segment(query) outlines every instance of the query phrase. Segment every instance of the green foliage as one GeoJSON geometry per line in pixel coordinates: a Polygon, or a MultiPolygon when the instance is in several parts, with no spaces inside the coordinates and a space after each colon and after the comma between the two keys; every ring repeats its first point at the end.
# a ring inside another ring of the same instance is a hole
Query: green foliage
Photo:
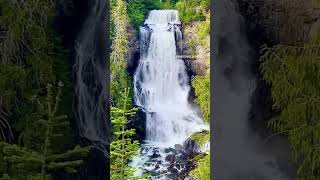
{"type": "Polygon", "coordinates": [[[81,159],[87,155],[92,147],[88,146],[82,148],[78,146],[73,149],[66,152],[55,153],[51,142],[56,138],[64,135],[59,133],[59,129],[65,126],[69,126],[65,115],[57,115],[61,94],[62,83],[59,83],[59,87],[55,90],[51,85],[47,86],[46,96],[43,100],[41,97],[33,97],[33,99],[41,110],[37,120],[33,123],[37,124],[38,129],[41,139],[36,139],[41,142],[35,146],[30,148],[27,146],[20,146],[13,144],[9,144],[2,142],[0,144],[1,149],[0,154],[2,165],[0,163],[0,173],[5,172],[9,175],[4,175],[3,178],[7,178],[9,177],[16,179],[25,179],[26,176],[28,180],[35,179],[39,179],[43,180],[47,179],[51,179],[50,173],[58,170],[62,170],[71,173],[76,172],[76,168],[84,162],[81,159]]]}
{"type": "Polygon", "coordinates": [[[159,0],[128,0],[127,10],[130,21],[131,24],[136,28],[138,28],[144,21],[147,14],[150,10],[156,9],[160,9],[160,7],[161,5],[159,0]]]}
{"type": "Polygon", "coordinates": [[[146,17],[150,10],[159,9],[175,9],[175,7],[177,0],[128,0],[127,9],[128,14],[130,21],[130,23],[135,27],[133,28],[138,28],[144,21],[146,17]]]}
{"type": "MultiPolygon", "coordinates": [[[[139,146],[139,142],[131,139],[135,134],[135,130],[126,128],[129,122],[129,118],[135,115],[137,108],[132,108],[132,92],[129,87],[133,86],[127,72],[126,73],[127,63],[126,59],[128,50],[128,35],[127,28],[129,23],[126,8],[126,3],[122,0],[114,0],[111,12],[111,16],[112,24],[114,24],[113,31],[113,35],[111,49],[111,90],[111,114],[112,136],[112,142],[110,146],[110,156],[111,180],[126,179],[136,179],[140,178],[133,176],[135,169],[128,166],[129,160],[138,154],[139,146]]],[[[134,10],[140,10],[134,8],[141,5],[137,4],[141,1],[129,1],[129,11],[134,10]]]]}
{"type": "Polygon", "coordinates": [[[200,158],[200,160],[198,160],[196,168],[190,172],[191,175],[196,177],[197,179],[198,180],[209,180],[210,178],[210,154],[206,154],[203,158],[200,158]]]}
{"type": "MultiPolygon", "coordinates": [[[[29,144],[33,139],[37,139],[38,132],[33,131],[35,127],[32,122],[36,117],[36,113],[37,105],[31,102],[31,97],[35,94],[40,94],[45,88],[47,83],[53,83],[58,79],[62,81],[66,86],[66,93],[63,93],[63,112],[71,116],[71,91],[70,74],[71,70],[67,62],[66,53],[62,48],[58,36],[52,29],[52,23],[54,15],[54,3],[49,0],[38,1],[36,0],[23,1],[9,0],[0,0],[0,28],[2,32],[0,36],[0,74],[1,78],[0,83],[0,117],[4,119],[12,125],[14,130],[20,137],[20,143],[29,144]]],[[[5,131],[11,130],[7,125],[5,131]]],[[[69,139],[65,137],[63,141],[69,139]]],[[[61,141],[61,145],[66,144],[61,141]]]]}
{"type": "Polygon", "coordinates": [[[134,169],[128,166],[129,160],[138,154],[139,146],[139,141],[134,141],[130,138],[135,135],[135,129],[127,129],[128,122],[127,118],[131,116],[131,117],[135,115],[137,108],[128,109],[131,105],[132,100],[129,96],[129,89],[124,89],[124,91],[119,93],[119,94],[123,99],[122,103],[117,107],[111,107],[111,119],[113,136],[113,140],[110,146],[110,150],[111,174],[111,180],[126,179],[133,179],[134,169]]]}
{"type": "Polygon", "coordinates": [[[210,122],[210,73],[208,73],[204,76],[195,76],[192,80],[192,86],[193,86],[195,91],[196,101],[199,105],[202,111],[203,115],[204,121],[209,124],[210,122]]]}
{"type": "Polygon", "coordinates": [[[205,13],[206,19],[205,21],[201,21],[197,23],[196,32],[197,35],[202,46],[203,46],[207,45],[205,44],[206,42],[206,38],[209,37],[210,33],[210,13],[207,13],[206,15],[205,13]]]}
{"type": "Polygon", "coordinates": [[[0,40],[0,132],[0,140],[16,143],[14,144],[8,144],[1,141],[0,156],[0,179],[46,179],[51,178],[49,174],[53,171],[61,170],[69,172],[74,172],[76,167],[82,163],[81,158],[85,156],[89,151],[89,147],[83,148],[78,147],[65,153],[60,154],[71,144],[68,131],[69,129],[67,117],[70,118],[72,114],[72,105],[71,68],[67,60],[67,52],[62,49],[60,37],[53,31],[53,22],[55,6],[59,1],[54,2],[50,0],[30,0],[26,1],[10,0],[0,0],[0,27],[1,31],[0,40]],[[47,84],[54,84],[58,80],[62,81],[65,86],[64,93],[60,88],[47,87],[47,84]],[[66,156],[64,159],[55,159],[50,156],[57,155],[66,156]],[[13,134],[10,141],[4,134],[13,134]],[[60,105],[58,110],[58,103],[62,97],[60,105]],[[56,114],[67,114],[62,116],[56,116],[56,114]],[[73,156],[67,156],[70,152],[73,156]],[[59,95],[54,96],[55,92],[59,95]],[[10,124],[12,128],[13,133],[11,131],[10,124]]]}
{"type": "Polygon", "coordinates": [[[110,57],[111,63],[111,73],[110,77],[111,81],[111,104],[114,105],[118,102],[122,99],[118,97],[118,93],[125,88],[131,86],[131,81],[126,71],[127,66],[127,62],[126,57],[127,59],[128,45],[128,35],[127,28],[129,23],[126,8],[126,3],[122,0],[116,0],[111,10],[111,20],[114,25],[114,35],[112,38],[111,52],[110,57]]]}
{"type": "Polygon", "coordinates": [[[274,109],[280,114],[269,122],[270,127],[280,134],[286,134],[292,149],[292,153],[295,160],[300,163],[298,171],[298,177],[302,180],[315,180],[320,178],[320,127],[320,123],[319,119],[320,115],[320,66],[319,62],[320,56],[320,46],[306,45],[303,47],[296,47],[279,45],[272,48],[264,47],[261,52],[261,59],[262,63],[261,68],[264,78],[271,86],[272,97],[274,102],[274,109]]]}
{"type": "Polygon", "coordinates": [[[193,21],[204,21],[206,18],[205,14],[210,8],[210,0],[179,0],[181,1],[177,2],[176,7],[178,9],[180,18],[181,19],[183,23],[189,23],[193,21]]]}
{"type": "Polygon", "coordinates": [[[194,57],[196,54],[196,40],[195,39],[191,39],[188,41],[188,45],[191,50],[191,53],[194,57]]]}
{"type": "Polygon", "coordinates": [[[192,134],[191,139],[201,146],[203,146],[206,142],[210,141],[210,132],[206,130],[201,131],[203,132],[196,132],[192,134]]]}
{"type": "Polygon", "coordinates": [[[178,0],[162,0],[160,1],[160,5],[159,9],[175,9],[177,1],[178,0]]]}

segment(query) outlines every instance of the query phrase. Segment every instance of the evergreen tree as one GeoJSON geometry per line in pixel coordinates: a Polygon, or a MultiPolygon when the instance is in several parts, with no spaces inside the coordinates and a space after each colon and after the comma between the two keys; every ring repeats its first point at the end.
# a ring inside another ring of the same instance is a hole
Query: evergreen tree
{"type": "Polygon", "coordinates": [[[261,52],[262,54],[261,59],[262,63],[261,67],[264,78],[271,86],[272,97],[274,102],[273,108],[278,115],[273,118],[269,124],[277,133],[276,135],[286,135],[290,143],[294,159],[299,163],[298,176],[300,180],[315,180],[320,178],[320,103],[320,47],[316,45],[306,45],[302,47],[298,47],[278,45],[270,48],[264,47],[261,52]]]}
{"type": "Polygon", "coordinates": [[[120,180],[134,179],[133,172],[134,174],[134,169],[128,166],[129,160],[135,156],[138,155],[139,145],[138,141],[134,141],[130,138],[135,135],[135,129],[127,129],[127,124],[129,123],[127,118],[135,115],[137,108],[130,108],[132,100],[129,95],[129,89],[125,87],[124,91],[119,93],[119,96],[123,98],[122,103],[117,106],[111,108],[111,119],[113,136],[113,140],[110,146],[110,150],[111,174],[111,180],[115,180],[122,179],[120,180]]]}
{"type": "Polygon", "coordinates": [[[138,155],[139,145],[138,141],[134,141],[130,138],[135,135],[135,129],[127,129],[128,119],[136,114],[137,108],[132,108],[132,91],[128,87],[132,86],[131,81],[126,71],[127,65],[127,61],[126,61],[128,49],[128,34],[127,30],[129,23],[129,18],[127,13],[125,0],[112,0],[111,17],[111,26],[112,40],[110,60],[111,60],[111,112],[112,136],[112,142],[110,146],[110,164],[111,180],[119,179],[123,180],[130,179],[137,179],[133,175],[134,169],[128,166],[130,159],[137,155],[138,155]]]}
{"type": "Polygon", "coordinates": [[[128,45],[128,34],[127,30],[129,22],[126,7],[126,3],[122,0],[114,0],[114,5],[111,9],[111,21],[113,25],[113,30],[112,28],[113,33],[110,58],[111,73],[110,77],[111,81],[111,103],[113,106],[117,102],[122,100],[117,97],[118,92],[120,92],[125,88],[131,86],[129,77],[126,71],[127,66],[127,62],[126,57],[127,59],[128,45]]]}
{"type": "Polygon", "coordinates": [[[83,163],[82,158],[88,155],[91,148],[90,146],[82,147],[77,146],[73,149],[66,152],[62,152],[57,153],[53,151],[51,142],[56,138],[64,135],[59,133],[58,129],[68,125],[65,115],[57,115],[61,93],[62,83],[59,83],[59,86],[56,91],[56,95],[54,95],[53,87],[49,84],[47,87],[46,97],[44,101],[35,96],[34,99],[42,110],[41,119],[37,120],[37,123],[42,125],[39,126],[43,131],[39,129],[35,129],[35,131],[40,131],[43,136],[42,142],[38,147],[42,147],[36,150],[20,146],[13,144],[9,144],[2,142],[0,144],[1,149],[0,154],[1,162],[6,164],[5,165],[9,168],[5,169],[4,164],[0,165],[0,170],[4,170],[4,173],[2,179],[24,179],[33,180],[37,179],[46,180],[51,179],[51,172],[62,170],[71,173],[76,172],[76,168],[83,163]]]}
{"type": "MultiPolygon", "coordinates": [[[[23,143],[31,147],[36,147],[38,142],[34,140],[40,138],[38,131],[33,131],[37,128],[32,121],[38,119],[37,114],[37,105],[30,101],[31,97],[35,94],[42,96],[41,93],[45,88],[48,82],[52,84],[58,80],[62,80],[67,88],[63,95],[63,113],[70,115],[72,106],[70,93],[71,91],[70,82],[71,76],[65,50],[62,49],[59,37],[53,30],[54,6],[59,1],[45,0],[40,1],[36,0],[21,1],[17,0],[0,0],[0,28],[1,29],[0,42],[0,132],[2,139],[8,142],[23,143]]],[[[66,140],[61,140],[60,144],[66,140]]]]}

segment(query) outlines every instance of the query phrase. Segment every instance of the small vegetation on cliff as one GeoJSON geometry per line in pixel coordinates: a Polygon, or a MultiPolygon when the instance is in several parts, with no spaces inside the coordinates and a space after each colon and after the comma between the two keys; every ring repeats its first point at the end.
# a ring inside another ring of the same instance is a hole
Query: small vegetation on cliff
{"type": "Polygon", "coordinates": [[[262,63],[261,68],[265,79],[271,86],[272,97],[274,102],[274,109],[278,115],[273,118],[269,124],[271,128],[275,130],[278,134],[286,135],[291,146],[293,157],[299,163],[298,173],[299,180],[315,180],[320,178],[320,121],[319,119],[320,115],[320,66],[319,62],[320,56],[320,46],[316,44],[299,47],[278,45],[270,48],[266,47],[262,49],[262,54],[261,59],[262,63]]]}
{"type": "Polygon", "coordinates": [[[184,23],[189,23],[195,21],[204,21],[206,18],[207,11],[210,9],[210,0],[179,0],[176,5],[177,9],[178,9],[181,20],[184,23]]]}
{"type": "Polygon", "coordinates": [[[196,101],[199,105],[202,111],[205,122],[209,124],[210,122],[210,73],[208,73],[204,76],[195,76],[192,80],[192,86],[194,87],[195,91],[196,101]]]}
{"type": "Polygon", "coordinates": [[[208,154],[198,160],[197,163],[197,168],[196,168],[190,172],[191,176],[193,176],[197,178],[197,180],[209,180],[210,178],[210,154],[208,154]]]}
{"type": "Polygon", "coordinates": [[[198,132],[194,133],[191,137],[191,139],[197,143],[197,144],[201,146],[206,145],[204,144],[210,141],[210,132],[206,130],[205,130],[201,132],[198,132]]]}

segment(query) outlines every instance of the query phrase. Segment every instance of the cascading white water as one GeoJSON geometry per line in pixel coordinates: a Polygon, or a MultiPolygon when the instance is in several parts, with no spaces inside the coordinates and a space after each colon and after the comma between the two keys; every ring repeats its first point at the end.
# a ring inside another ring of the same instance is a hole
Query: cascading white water
{"type": "Polygon", "coordinates": [[[134,158],[130,165],[140,170],[138,174],[145,172],[151,172],[153,175],[153,179],[180,179],[186,175],[180,175],[187,171],[186,169],[187,165],[186,154],[182,147],[185,141],[190,137],[192,133],[209,128],[203,122],[197,110],[190,103],[188,99],[190,88],[189,79],[184,62],[178,56],[181,51],[181,46],[182,34],[180,30],[181,24],[178,17],[178,11],[174,10],[152,10],[149,15],[144,24],[140,29],[140,58],[138,67],[134,75],[134,92],[136,105],[141,107],[146,114],[146,143],[142,145],[141,157],[134,158]],[[173,155],[174,162],[169,162],[173,155]]]}
{"type": "Polygon", "coordinates": [[[177,57],[176,37],[181,37],[180,25],[178,17],[178,11],[174,10],[152,10],[145,22],[145,26],[141,28],[141,44],[146,46],[141,47],[141,58],[137,69],[134,76],[134,85],[135,101],[136,105],[142,107],[147,114],[146,121],[146,140],[168,147],[172,147],[176,144],[181,144],[194,132],[206,127],[196,111],[188,101],[188,97],[190,89],[189,82],[189,78],[186,72],[186,68],[183,61],[177,57]],[[174,36],[178,33],[180,36],[174,36]]]}
{"type": "Polygon", "coordinates": [[[75,78],[75,92],[74,113],[80,136],[92,142],[95,146],[103,151],[107,156],[108,152],[105,147],[109,144],[108,129],[110,126],[106,120],[107,118],[107,104],[106,99],[107,95],[106,76],[107,66],[103,49],[106,39],[99,37],[104,31],[105,11],[107,7],[105,1],[95,0],[89,3],[89,9],[88,16],[83,24],[82,29],[77,36],[75,49],[76,55],[73,71],[75,78]]]}

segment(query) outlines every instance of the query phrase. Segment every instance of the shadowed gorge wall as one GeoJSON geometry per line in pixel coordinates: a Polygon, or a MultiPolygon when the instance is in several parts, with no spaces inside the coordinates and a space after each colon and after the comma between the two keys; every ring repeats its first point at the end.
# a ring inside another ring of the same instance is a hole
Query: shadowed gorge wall
{"type": "MultiPolygon", "coordinates": [[[[265,138],[260,136],[261,133],[252,128],[251,120],[252,106],[252,98],[256,89],[259,88],[258,78],[256,73],[255,64],[258,60],[254,47],[250,43],[245,22],[239,11],[239,4],[235,1],[216,1],[214,4],[215,8],[214,37],[215,44],[213,45],[217,54],[214,59],[212,88],[213,96],[213,121],[215,149],[212,151],[216,153],[213,163],[213,175],[216,179],[223,180],[241,180],[254,179],[267,180],[272,179],[274,180],[295,179],[295,170],[293,165],[290,161],[289,149],[285,141],[279,139],[265,144],[265,138]]],[[[262,115],[260,111],[255,113],[262,115]]],[[[265,122],[257,122],[261,125],[265,122]]]]}
{"type": "Polygon", "coordinates": [[[97,180],[104,179],[109,175],[108,146],[110,142],[108,135],[109,129],[109,116],[108,112],[109,96],[108,79],[109,75],[108,54],[109,45],[108,36],[108,13],[107,9],[109,6],[109,1],[84,1],[75,0],[62,2],[56,7],[57,13],[57,17],[55,23],[58,29],[63,35],[64,44],[70,50],[70,63],[72,66],[74,81],[74,112],[75,118],[73,124],[77,140],[80,144],[93,144],[95,148],[86,160],[86,163],[76,175],[68,176],[61,174],[56,178],[75,179],[88,179],[97,180]]]}

